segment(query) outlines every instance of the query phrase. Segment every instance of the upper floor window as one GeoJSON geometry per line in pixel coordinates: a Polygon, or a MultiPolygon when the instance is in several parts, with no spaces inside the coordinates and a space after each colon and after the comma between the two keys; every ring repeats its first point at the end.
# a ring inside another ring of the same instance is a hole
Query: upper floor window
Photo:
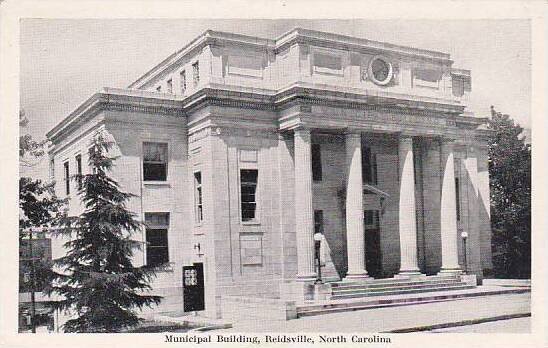
{"type": "Polygon", "coordinates": [[[82,157],[80,154],[75,157],[77,170],[77,179],[78,189],[80,190],[82,187],[82,157]]]}
{"type": "Polygon", "coordinates": [[[186,83],[187,85],[186,78],[186,71],[184,70],[183,69],[180,73],[180,90],[182,95],[184,95],[186,91],[186,83]]]}
{"type": "Polygon", "coordinates": [[[322,179],[322,173],[321,152],[321,148],[320,144],[312,144],[311,149],[312,174],[313,180],[314,181],[321,181],[322,179]]]}
{"type": "Polygon", "coordinates": [[[167,159],[168,155],[168,148],[167,143],[145,142],[143,145],[143,179],[146,181],[167,181],[167,167],[168,163],[167,159]]]}
{"type": "Polygon", "coordinates": [[[172,79],[168,79],[166,83],[167,91],[167,93],[172,93],[173,91],[173,84],[172,79]]]}
{"type": "Polygon", "coordinates": [[[243,222],[256,220],[257,216],[257,195],[258,173],[258,169],[240,169],[240,177],[241,205],[241,217],[243,222]]]}
{"type": "Polygon", "coordinates": [[[146,261],[147,265],[151,266],[163,264],[169,262],[168,236],[169,222],[169,213],[145,213],[146,235],[146,261]]]}
{"type": "Polygon", "coordinates": [[[377,185],[377,166],[376,155],[372,153],[370,147],[363,147],[362,150],[362,179],[364,183],[372,185],[377,185]]]}
{"type": "Polygon", "coordinates": [[[52,159],[51,157],[49,166],[50,174],[50,180],[53,181],[55,180],[55,162],[53,158],[52,159]]]}
{"type": "Polygon", "coordinates": [[[193,76],[193,81],[195,87],[199,82],[200,80],[200,72],[199,65],[199,61],[196,61],[196,62],[192,64],[193,76]]]}
{"type": "Polygon", "coordinates": [[[70,175],[69,162],[67,161],[63,163],[64,171],[64,175],[65,191],[66,195],[69,195],[70,193],[70,175]]]}
{"type": "Polygon", "coordinates": [[[200,173],[199,171],[194,173],[194,190],[195,210],[195,214],[196,222],[200,224],[203,220],[203,209],[202,180],[201,171],[200,173]]]}

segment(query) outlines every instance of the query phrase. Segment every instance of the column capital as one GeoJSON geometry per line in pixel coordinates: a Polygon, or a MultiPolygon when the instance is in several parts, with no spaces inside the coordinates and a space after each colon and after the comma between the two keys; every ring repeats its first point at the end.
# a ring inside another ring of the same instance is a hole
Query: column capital
{"type": "Polygon", "coordinates": [[[445,136],[441,136],[443,137],[439,137],[438,140],[441,146],[442,145],[446,144],[448,145],[452,145],[456,143],[456,139],[454,138],[449,137],[445,136]]]}
{"type": "Polygon", "coordinates": [[[311,134],[311,130],[303,125],[299,125],[293,129],[293,131],[295,135],[304,136],[310,136],[311,134]]]}
{"type": "Polygon", "coordinates": [[[349,131],[344,133],[346,138],[349,139],[361,139],[362,134],[360,133],[362,132],[351,132],[349,131]]]}

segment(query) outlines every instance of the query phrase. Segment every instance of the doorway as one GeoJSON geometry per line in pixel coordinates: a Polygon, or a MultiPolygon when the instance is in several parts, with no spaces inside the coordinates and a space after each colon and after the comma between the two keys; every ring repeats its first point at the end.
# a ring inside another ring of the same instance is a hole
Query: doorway
{"type": "Polygon", "coordinates": [[[365,250],[366,270],[371,277],[376,278],[382,278],[381,252],[380,235],[379,210],[364,210],[364,222],[365,244],[365,250]]]}

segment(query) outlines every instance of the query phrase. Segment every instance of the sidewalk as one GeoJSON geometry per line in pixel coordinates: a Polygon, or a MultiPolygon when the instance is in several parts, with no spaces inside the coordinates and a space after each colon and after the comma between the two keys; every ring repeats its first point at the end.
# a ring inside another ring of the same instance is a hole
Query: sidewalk
{"type": "Polygon", "coordinates": [[[223,332],[382,332],[471,320],[475,320],[493,317],[530,313],[530,292],[520,294],[510,294],[458,299],[452,301],[431,303],[345,312],[306,317],[287,321],[278,321],[270,320],[234,323],[233,329],[223,330],[223,332]]]}

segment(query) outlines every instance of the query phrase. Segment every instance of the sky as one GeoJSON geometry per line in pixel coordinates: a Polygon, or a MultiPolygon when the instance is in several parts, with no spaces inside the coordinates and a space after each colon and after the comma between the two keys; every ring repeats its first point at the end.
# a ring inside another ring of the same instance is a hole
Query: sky
{"type": "MultiPolygon", "coordinates": [[[[165,58],[208,29],[232,32],[269,38],[275,38],[295,27],[331,32],[408,46],[445,52],[450,54],[456,68],[470,69],[472,73],[472,90],[469,110],[482,117],[489,117],[489,109],[492,104],[497,110],[510,115],[523,127],[531,128],[531,33],[529,20],[341,20],[281,19],[277,20],[165,19],[22,19],[20,34],[20,72],[21,104],[30,123],[24,131],[38,140],[44,139],[47,132],[94,93],[104,87],[124,88],[165,58]]],[[[47,171],[47,160],[32,168],[22,168],[21,174],[45,178],[47,171]]]]}

